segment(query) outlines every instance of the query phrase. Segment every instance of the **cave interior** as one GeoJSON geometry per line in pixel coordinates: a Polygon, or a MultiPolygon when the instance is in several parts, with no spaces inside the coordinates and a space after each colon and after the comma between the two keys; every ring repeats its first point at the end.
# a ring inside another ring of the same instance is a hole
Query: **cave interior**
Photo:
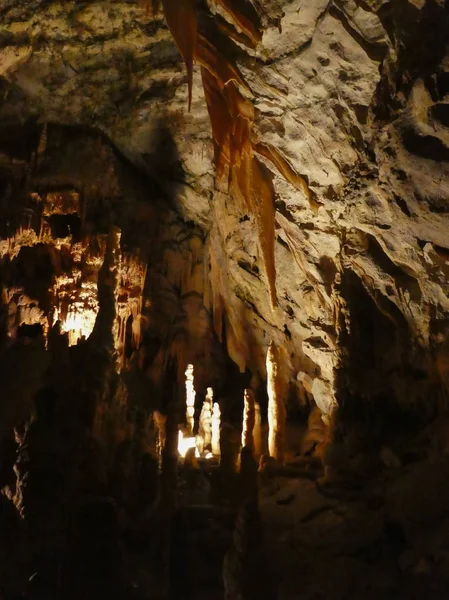
{"type": "Polygon", "coordinates": [[[449,1],[440,0],[2,0],[0,10],[0,600],[357,600],[446,598],[449,591],[449,1]]]}

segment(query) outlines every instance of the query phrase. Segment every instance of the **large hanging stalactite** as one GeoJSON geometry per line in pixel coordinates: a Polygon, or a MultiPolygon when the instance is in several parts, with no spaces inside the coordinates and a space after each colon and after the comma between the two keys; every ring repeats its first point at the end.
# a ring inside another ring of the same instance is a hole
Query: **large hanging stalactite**
{"type": "Polygon", "coordinates": [[[184,59],[186,66],[188,75],[189,97],[189,101],[188,105],[190,110],[192,99],[193,71],[193,63],[196,52],[196,46],[198,30],[198,21],[195,0],[162,0],[166,20],[171,32],[184,59]]]}
{"type": "MultiPolygon", "coordinates": [[[[266,273],[270,302],[273,308],[277,305],[276,284],[276,275],[274,255],[275,228],[274,219],[274,189],[269,171],[255,158],[251,139],[254,116],[254,106],[239,90],[240,86],[250,94],[250,90],[234,64],[220,51],[220,34],[214,42],[203,32],[197,33],[198,24],[194,5],[190,1],[186,4],[175,4],[164,0],[164,12],[170,29],[186,62],[189,80],[189,108],[191,101],[192,70],[193,56],[201,63],[203,84],[213,132],[217,178],[218,182],[227,173],[230,191],[240,203],[242,213],[249,212],[255,220],[261,252],[266,273]]],[[[231,15],[252,41],[260,41],[260,34],[248,16],[237,11],[233,3],[226,2],[224,8],[231,11],[231,15]]],[[[253,18],[257,13],[253,10],[253,18]]],[[[287,173],[287,168],[281,170],[287,173]]]]}

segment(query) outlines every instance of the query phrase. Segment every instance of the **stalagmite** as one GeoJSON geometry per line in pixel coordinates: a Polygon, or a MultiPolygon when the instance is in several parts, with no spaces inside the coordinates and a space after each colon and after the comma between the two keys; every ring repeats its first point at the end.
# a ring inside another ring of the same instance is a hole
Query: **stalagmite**
{"type": "Polygon", "coordinates": [[[178,472],[177,468],[178,462],[178,427],[181,407],[176,401],[172,401],[167,405],[166,434],[166,439],[162,455],[162,465],[160,481],[160,509],[159,516],[163,533],[160,539],[160,548],[159,552],[162,576],[166,589],[168,589],[172,578],[170,572],[171,544],[173,517],[176,509],[177,493],[178,472]]]}
{"type": "Polygon", "coordinates": [[[253,439],[253,454],[255,459],[259,460],[263,452],[262,439],[261,415],[259,403],[255,402],[254,408],[254,412],[255,420],[254,418],[253,439]]]}
{"type": "Polygon", "coordinates": [[[219,470],[220,476],[221,496],[223,501],[228,502],[232,505],[238,504],[239,500],[239,476],[237,473],[240,445],[240,436],[237,430],[227,423],[223,423],[220,430],[220,461],[219,470]]]}
{"type": "Polygon", "coordinates": [[[199,423],[199,435],[201,436],[203,444],[203,448],[210,448],[212,441],[212,418],[213,396],[213,390],[209,387],[204,401],[200,416],[199,423]]]}
{"type": "Polygon", "coordinates": [[[190,436],[193,435],[194,423],[195,397],[196,393],[194,388],[193,377],[193,365],[188,365],[185,372],[186,378],[186,420],[188,432],[190,436]]]}
{"type": "Polygon", "coordinates": [[[153,412],[153,420],[155,425],[156,433],[156,447],[158,459],[159,467],[160,469],[162,466],[162,455],[165,444],[166,436],[166,416],[162,414],[158,411],[153,412]]]}
{"type": "Polygon", "coordinates": [[[252,452],[254,446],[254,437],[255,415],[255,400],[254,395],[251,389],[245,389],[244,394],[243,426],[241,446],[250,448],[252,452]]]}
{"type": "Polygon", "coordinates": [[[216,456],[220,456],[220,436],[221,414],[220,407],[218,403],[214,403],[213,406],[212,419],[211,436],[212,454],[216,456]]]}
{"type": "Polygon", "coordinates": [[[250,502],[257,502],[258,496],[258,465],[253,456],[252,449],[248,447],[243,447],[240,454],[240,471],[239,475],[240,483],[240,490],[241,500],[243,503],[250,502]]]}
{"type": "Polygon", "coordinates": [[[283,388],[280,367],[280,353],[278,347],[271,341],[267,354],[266,362],[267,374],[268,410],[269,435],[268,442],[269,455],[282,463],[284,456],[285,431],[286,419],[286,410],[283,395],[283,388]]]}
{"type": "Polygon", "coordinates": [[[223,577],[225,592],[224,596],[225,600],[245,599],[272,600],[277,596],[270,572],[269,564],[265,556],[263,540],[263,527],[257,502],[248,502],[242,506],[238,514],[231,546],[224,558],[223,567],[223,577]]]}
{"type": "Polygon", "coordinates": [[[92,340],[100,346],[105,347],[111,351],[115,350],[115,344],[118,339],[117,300],[118,295],[120,264],[120,246],[121,232],[118,227],[111,226],[109,230],[103,264],[100,269],[98,275],[98,300],[99,308],[92,334],[92,340]]]}

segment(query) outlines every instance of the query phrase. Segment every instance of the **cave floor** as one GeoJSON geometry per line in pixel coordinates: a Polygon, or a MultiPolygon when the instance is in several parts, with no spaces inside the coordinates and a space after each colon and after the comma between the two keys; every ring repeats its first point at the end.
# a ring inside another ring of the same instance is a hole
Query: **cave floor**
{"type": "MultiPolygon", "coordinates": [[[[264,543],[268,569],[277,589],[277,600],[380,600],[414,600],[430,593],[434,599],[448,598],[449,587],[449,456],[444,454],[434,455],[420,445],[412,448],[408,445],[403,453],[385,455],[395,464],[388,466],[380,463],[379,456],[358,456],[336,475],[324,477],[295,477],[291,469],[268,477],[261,477],[259,489],[259,507],[264,529],[264,543]]],[[[209,507],[198,508],[191,523],[193,546],[197,557],[196,592],[193,597],[199,600],[223,600],[223,587],[221,564],[231,542],[234,515],[225,511],[218,519],[210,514],[204,518],[209,507]]],[[[288,465],[293,466],[302,460],[298,451],[304,430],[290,427],[288,465]]]]}
{"type": "Polygon", "coordinates": [[[421,598],[427,592],[435,598],[446,598],[449,590],[449,513],[445,506],[447,500],[449,461],[445,459],[435,465],[424,461],[393,471],[386,472],[362,488],[349,481],[337,482],[333,485],[321,486],[310,480],[278,477],[261,490],[260,506],[264,527],[267,554],[277,582],[279,600],[313,600],[403,599],[421,598]]]}

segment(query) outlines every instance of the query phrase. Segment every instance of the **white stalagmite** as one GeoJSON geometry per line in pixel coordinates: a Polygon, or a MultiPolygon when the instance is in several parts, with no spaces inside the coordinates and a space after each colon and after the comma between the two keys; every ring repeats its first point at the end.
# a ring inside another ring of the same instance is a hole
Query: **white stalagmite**
{"type": "Polygon", "coordinates": [[[213,396],[213,389],[209,387],[204,401],[200,416],[199,423],[199,434],[203,440],[204,448],[211,446],[212,438],[212,418],[213,396]]]}
{"type": "Polygon", "coordinates": [[[272,341],[269,346],[266,359],[267,377],[268,409],[268,420],[269,430],[268,443],[269,455],[282,463],[284,456],[286,410],[283,395],[283,385],[282,376],[280,368],[280,352],[278,347],[272,341]]]}
{"type": "Polygon", "coordinates": [[[193,436],[194,424],[195,397],[196,393],[194,388],[193,365],[189,364],[185,372],[186,380],[186,420],[189,436],[193,436]]]}
{"type": "Polygon", "coordinates": [[[253,433],[253,444],[254,442],[253,455],[257,462],[262,454],[262,438],[261,417],[260,406],[256,401],[255,403],[254,409],[255,415],[253,433]]]}
{"type": "Polygon", "coordinates": [[[212,422],[211,440],[212,450],[212,454],[218,456],[220,455],[220,433],[221,417],[221,413],[220,408],[218,403],[213,403],[212,422]]]}
{"type": "Polygon", "coordinates": [[[243,447],[247,447],[254,451],[254,437],[253,432],[255,424],[255,400],[254,395],[251,389],[245,389],[244,394],[243,426],[241,443],[243,447]]]}

